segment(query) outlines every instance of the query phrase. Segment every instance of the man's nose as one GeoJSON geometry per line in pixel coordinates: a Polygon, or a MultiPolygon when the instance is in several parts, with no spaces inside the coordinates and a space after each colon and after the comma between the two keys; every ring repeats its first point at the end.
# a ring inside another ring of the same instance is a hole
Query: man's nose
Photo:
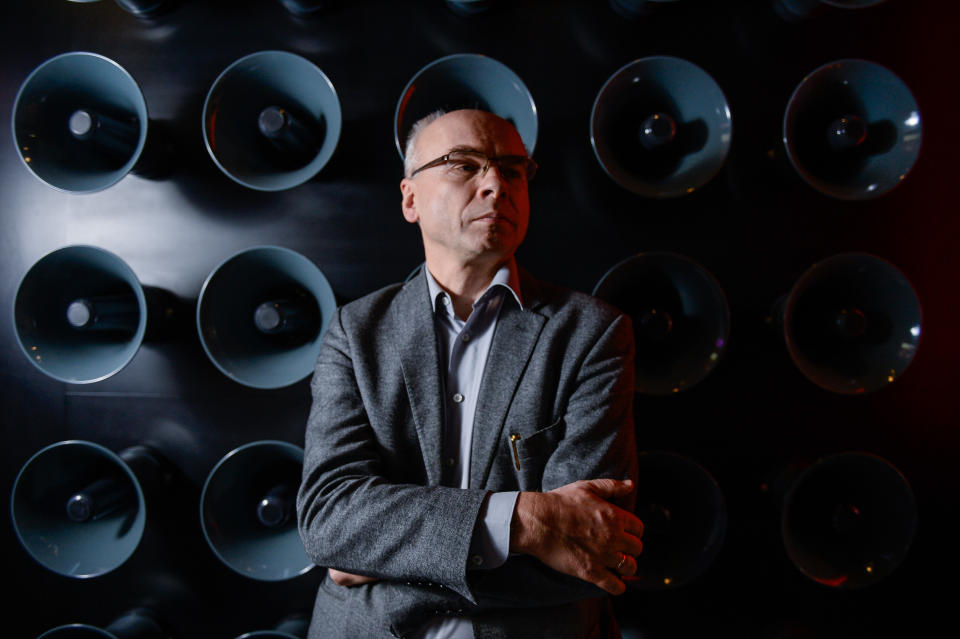
{"type": "Polygon", "coordinates": [[[492,197],[497,198],[505,196],[508,185],[501,173],[497,164],[490,162],[480,177],[478,187],[483,197],[492,197]]]}

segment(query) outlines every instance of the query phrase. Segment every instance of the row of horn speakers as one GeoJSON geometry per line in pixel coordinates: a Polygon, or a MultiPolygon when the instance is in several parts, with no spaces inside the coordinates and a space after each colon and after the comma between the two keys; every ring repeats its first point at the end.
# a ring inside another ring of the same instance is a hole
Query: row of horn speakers
{"type": "MultiPolygon", "coordinates": [[[[175,150],[165,146],[149,122],[148,107],[134,78],[114,61],[93,53],[71,51],[44,62],[25,79],[16,98],[13,115],[14,143],[27,169],[50,186],[73,194],[104,190],[132,171],[146,177],[168,175],[175,150]]],[[[590,123],[590,140],[596,159],[607,174],[625,190],[650,198],[674,198],[693,192],[710,181],[724,165],[732,143],[733,119],[724,92],[708,73],[690,61],[670,56],[652,56],[627,63],[607,79],[594,100],[590,123]]],[[[276,191],[293,188],[315,177],[334,156],[343,124],[340,101],[330,79],[304,57],[283,51],[259,51],[236,60],[221,73],[207,93],[202,116],[202,134],[209,155],[222,172],[241,185],[255,190],[276,191]]],[[[798,84],[784,112],[782,137],[788,159],[802,179],[822,193],[842,200],[863,200],[883,195],[905,178],[918,157],[922,138],[921,114],[909,88],[889,69],[868,60],[841,59],[814,69],[798,84]]],[[[516,126],[529,153],[533,154],[538,134],[537,107],[525,84],[510,68],[491,58],[476,54],[457,54],[437,59],[419,70],[402,92],[394,114],[394,138],[400,156],[412,123],[434,110],[477,107],[503,115],[516,126]]]]}
{"type": "MultiPolygon", "coordinates": [[[[11,497],[12,522],[20,542],[34,560],[59,575],[79,579],[99,577],[119,568],[136,550],[145,530],[147,505],[163,499],[164,466],[171,463],[153,446],[133,445],[117,453],[90,441],[68,440],[51,445],[34,454],[20,470],[11,497]]],[[[910,485],[900,471],[882,457],[862,452],[846,452],[784,467],[772,483],[780,506],[782,544],[793,563],[807,578],[837,589],[860,589],[886,578],[903,560],[914,538],[918,511],[910,485]]],[[[200,525],[210,549],[227,567],[246,578],[263,581],[284,581],[304,574],[314,567],[305,553],[296,527],[295,496],[302,468],[303,449],[285,442],[266,440],[245,444],[224,456],[208,474],[200,498],[200,525]]],[[[724,541],[728,517],[722,491],[708,470],[684,455],[641,450],[636,511],[646,525],[645,542],[649,549],[629,583],[638,590],[675,589],[699,577],[712,563],[724,541]]]]}
{"type": "MultiPolygon", "coordinates": [[[[41,372],[55,379],[74,384],[98,382],[118,372],[132,360],[144,340],[175,336],[183,330],[186,304],[164,289],[142,285],[133,270],[117,255],[93,246],[68,246],[44,256],[23,276],[14,299],[14,326],[21,351],[41,372]]],[[[887,260],[865,253],[842,253],[813,264],[778,300],[771,300],[770,332],[781,337],[795,365],[811,381],[830,392],[853,395],[880,390],[899,379],[915,356],[922,334],[922,309],[908,278],[887,260]]],[[[254,389],[282,388],[303,380],[312,373],[324,331],[338,303],[324,274],[306,256],[279,246],[258,246],[235,253],[219,264],[204,281],[193,315],[202,347],[212,363],[229,378],[254,389]]],[[[636,392],[651,395],[665,395],[686,390],[703,380],[721,360],[730,339],[730,310],[722,287],[708,270],[689,258],[667,251],[635,254],[614,266],[600,279],[592,292],[632,317],[637,347],[636,392]]],[[[420,266],[407,277],[418,277],[420,266]]]]}

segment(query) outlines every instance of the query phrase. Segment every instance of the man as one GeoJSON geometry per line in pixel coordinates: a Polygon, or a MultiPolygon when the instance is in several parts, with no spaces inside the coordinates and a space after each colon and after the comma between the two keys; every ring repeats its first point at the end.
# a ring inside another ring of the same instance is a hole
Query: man
{"type": "Polygon", "coordinates": [[[317,565],[331,567],[316,597],[310,638],[406,637],[449,638],[618,637],[606,593],[619,594],[626,588],[621,577],[634,574],[644,525],[630,512],[637,457],[633,429],[633,335],[629,319],[593,298],[538,282],[517,267],[513,255],[525,236],[529,218],[528,183],[536,168],[512,124],[488,112],[464,110],[429,117],[415,126],[408,144],[401,190],[404,219],[419,224],[425,251],[425,269],[405,284],[390,286],[340,308],[328,327],[312,382],[314,400],[307,426],[303,481],[298,497],[298,522],[307,553],[317,565]]]}

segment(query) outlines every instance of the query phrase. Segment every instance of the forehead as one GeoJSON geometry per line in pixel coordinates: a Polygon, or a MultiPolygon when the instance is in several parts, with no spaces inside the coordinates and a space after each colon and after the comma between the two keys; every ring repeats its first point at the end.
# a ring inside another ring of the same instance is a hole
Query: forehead
{"type": "Polygon", "coordinates": [[[527,155],[522,140],[514,127],[507,121],[493,114],[480,111],[463,111],[448,112],[424,129],[418,142],[418,150],[421,157],[439,156],[456,147],[466,147],[478,150],[491,155],[527,155]]]}

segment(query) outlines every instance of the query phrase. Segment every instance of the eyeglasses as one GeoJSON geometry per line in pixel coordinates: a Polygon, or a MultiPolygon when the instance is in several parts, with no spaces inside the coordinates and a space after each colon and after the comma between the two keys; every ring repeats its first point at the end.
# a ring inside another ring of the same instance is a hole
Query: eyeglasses
{"type": "Polygon", "coordinates": [[[449,177],[465,182],[475,177],[482,177],[491,165],[496,165],[499,173],[507,181],[516,180],[523,177],[528,181],[534,177],[538,166],[530,157],[519,155],[507,155],[495,157],[491,157],[479,151],[470,151],[460,150],[453,151],[427,163],[412,172],[410,176],[412,178],[420,172],[430,168],[442,166],[449,177]]]}

